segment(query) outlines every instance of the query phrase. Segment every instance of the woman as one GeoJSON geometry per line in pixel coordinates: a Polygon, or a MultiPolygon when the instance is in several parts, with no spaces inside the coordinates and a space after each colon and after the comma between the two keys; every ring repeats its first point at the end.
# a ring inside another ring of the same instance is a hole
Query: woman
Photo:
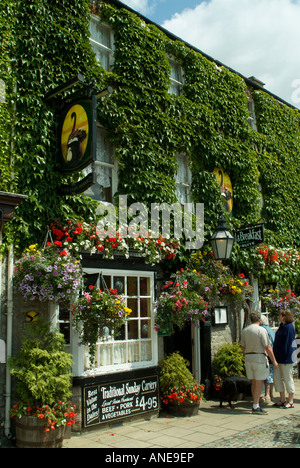
{"type": "MultiPolygon", "coordinates": [[[[274,370],[273,364],[269,358],[269,373],[270,371],[269,378],[264,382],[265,386],[265,394],[263,398],[262,396],[262,400],[265,402],[273,400],[273,390],[274,382],[273,378],[274,370]]],[[[271,347],[273,348],[275,337],[275,331],[271,328],[269,326],[269,322],[268,318],[264,315],[261,315],[261,327],[266,329],[269,337],[271,347]]]]}
{"type": "Polygon", "coordinates": [[[274,355],[279,365],[277,369],[274,369],[274,383],[276,391],[280,393],[280,402],[275,404],[275,406],[287,409],[294,408],[294,404],[293,400],[295,391],[295,387],[293,377],[293,369],[295,353],[295,329],[293,323],[294,320],[292,314],[289,310],[284,310],[279,313],[280,326],[276,333],[273,348],[274,355]],[[285,387],[289,394],[288,401],[286,401],[285,392],[285,387]]]}

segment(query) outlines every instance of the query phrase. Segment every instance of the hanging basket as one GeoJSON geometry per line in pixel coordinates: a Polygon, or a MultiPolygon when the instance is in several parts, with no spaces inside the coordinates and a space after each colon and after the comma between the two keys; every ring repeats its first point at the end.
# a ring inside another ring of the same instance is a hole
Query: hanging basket
{"type": "Polygon", "coordinates": [[[65,431],[65,426],[58,427],[47,432],[44,431],[46,427],[44,421],[40,420],[34,416],[23,416],[23,417],[16,419],[16,439],[18,448],[62,448],[63,444],[64,437],[65,431]]]}

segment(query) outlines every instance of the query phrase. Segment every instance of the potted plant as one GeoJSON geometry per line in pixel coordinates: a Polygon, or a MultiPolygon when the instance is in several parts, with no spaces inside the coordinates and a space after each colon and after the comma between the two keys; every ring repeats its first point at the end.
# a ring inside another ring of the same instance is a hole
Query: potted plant
{"type": "Polygon", "coordinates": [[[11,416],[16,422],[16,432],[17,448],[61,448],[63,442],[65,427],[75,423],[75,407],[68,401],[72,394],[70,389],[71,379],[72,356],[65,352],[65,344],[63,336],[56,331],[51,331],[49,323],[40,321],[26,326],[26,330],[19,352],[8,361],[11,374],[16,377],[16,394],[19,401],[11,408],[11,416]]]}
{"type": "Polygon", "coordinates": [[[30,246],[20,260],[16,263],[14,271],[14,283],[18,291],[23,297],[27,301],[37,300],[42,302],[47,301],[62,303],[70,302],[74,294],[82,286],[82,269],[79,259],[75,258],[68,250],[59,250],[62,244],[57,240],[54,246],[51,242],[39,251],[37,244],[30,246]]]}
{"type": "Polygon", "coordinates": [[[168,356],[160,363],[161,367],[161,371],[159,380],[160,386],[161,398],[162,402],[170,413],[176,416],[191,416],[197,414],[199,409],[201,399],[203,399],[204,387],[197,382],[188,368],[189,363],[181,356],[179,352],[175,352],[168,356]]]}
{"type": "Polygon", "coordinates": [[[116,336],[125,322],[128,316],[133,311],[126,306],[124,297],[118,295],[116,289],[111,289],[101,290],[93,286],[89,286],[89,292],[85,292],[78,299],[72,310],[73,323],[79,334],[81,340],[81,344],[89,346],[90,358],[92,365],[95,361],[96,345],[98,340],[102,338],[105,339],[106,334],[116,336]]]}

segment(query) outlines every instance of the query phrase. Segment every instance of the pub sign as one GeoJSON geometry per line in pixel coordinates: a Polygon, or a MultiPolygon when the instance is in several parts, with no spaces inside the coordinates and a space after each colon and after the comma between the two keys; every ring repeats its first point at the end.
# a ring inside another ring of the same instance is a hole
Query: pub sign
{"type": "Polygon", "coordinates": [[[58,129],[57,138],[58,142],[57,157],[58,168],[61,173],[73,173],[78,172],[90,164],[95,160],[96,150],[97,114],[97,99],[95,95],[88,99],[82,99],[65,107],[58,119],[58,129]]]}

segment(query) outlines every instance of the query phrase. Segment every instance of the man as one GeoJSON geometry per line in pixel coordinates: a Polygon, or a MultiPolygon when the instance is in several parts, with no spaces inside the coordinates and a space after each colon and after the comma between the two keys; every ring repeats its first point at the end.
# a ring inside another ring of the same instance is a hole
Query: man
{"type": "Polygon", "coordinates": [[[251,324],[241,332],[241,344],[245,357],[245,363],[247,378],[252,381],[252,391],[253,403],[252,414],[264,415],[269,414],[259,406],[259,402],[264,382],[269,376],[269,366],[267,356],[272,361],[275,369],[279,366],[274,356],[273,352],[267,332],[264,328],[260,327],[261,321],[260,313],[254,312],[250,314],[250,318],[251,324]]]}

